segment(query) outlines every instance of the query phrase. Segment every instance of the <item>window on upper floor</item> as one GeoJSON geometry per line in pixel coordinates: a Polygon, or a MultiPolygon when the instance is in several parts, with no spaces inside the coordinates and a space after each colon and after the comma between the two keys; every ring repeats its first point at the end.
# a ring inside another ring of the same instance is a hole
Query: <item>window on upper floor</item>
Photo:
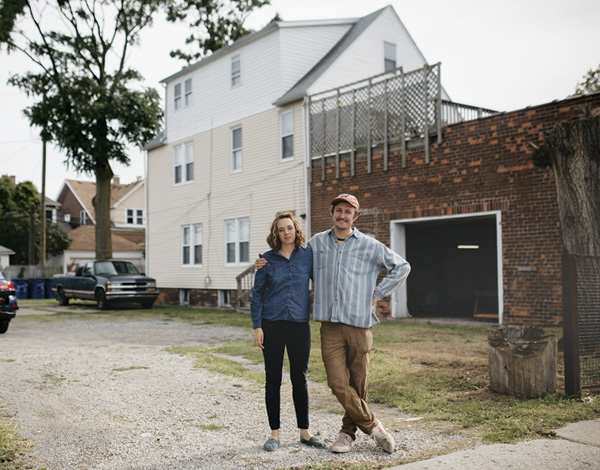
{"type": "Polygon", "coordinates": [[[87,225],[87,214],[85,210],[81,210],[83,211],[80,211],[80,225],[87,225]]]}
{"type": "Polygon", "coordinates": [[[280,158],[284,160],[293,158],[294,154],[294,119],[293,110],[280,113],[280,139],[281,143],[280,152],[280,158]]]}
{"type": "Polygon", "coordinates": [[[194,162],[193,143],[189,142],[174,147],[174,185],[192,182],[194,178],[194,162]]]}
{"type": "Polygon", "coordinates": [[[179,83],[174,85],[174,109],[177,110],[181,108],[182,102],[182,96],[181,83],[179,83]]]}
{"type": "Polygon", "coordinates": [[[249,262],[249,218],[239,218],[225,221],[225,238],[226,264],[230,265],[245,264],[249,262]]]}
{"type": "Polygon", "coordinates": [[[193,225],[188,225],[182,226],[182,266],[202,265],[202,224],[195,224],[193,225]]]}
{"type": "Polygon", "coordinates": [[[242,127],[237,127],[232,129],[231,130],[231,172],[234,173],[242,171],[242,127]]]}
{"type": "Polygon", "coordinates": [[[384,72],[395,69],[397,67],[396,52],[396,44],[387,42],[384,42],[384,72]]]}
{"type": "Polygon", "coordinates": [[[240,54],[237,54],[231,57],[231,86],[234,87],[241,85],[241,58],[240,54]]]}
{"type": "Polygon", "coordinates": [[[143,209],[126,209],[126,225],[144,225],[144,213],[143,209]]]}
{"type": "Polygon", "coordinates": [[[185,80],[184,85],[184,106],[186,107],[192,104],[192,78],[185,80]]]}

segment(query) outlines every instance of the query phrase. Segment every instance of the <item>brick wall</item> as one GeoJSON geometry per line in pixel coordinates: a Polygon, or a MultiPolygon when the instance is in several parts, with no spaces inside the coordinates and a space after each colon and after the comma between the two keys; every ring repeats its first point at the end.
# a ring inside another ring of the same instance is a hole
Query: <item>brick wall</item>
{"type": "MultiPolygon", "coordinates": [[[[336,179],[335,158],[326,159],[326,177],[322,182],[321,163],[315,162],[312,172],[311,197],[311,229],[313,234],[331,227],[330,202],[338,193],[348,192],[358,196],[363,213],[356,223],[358,229],[372,234],[390,246],[390,220],[496,211],[501,211],[502,229],[502,266],[504,289],[504,322],[518,324],[557,325],[562,321],[561,286],[561,261],[562,245],[552,169],[535,168],[532,162],[533,150],[529,143],[540,144],[555,122],[572,119],[574,108],[586,103],[593,108],[600,106],[600,93],[547,104],[445,127],[441,144],[430,145],[430,164],[425,164],[425,152],[423,146],[407,149],[407,168],[402,168],[400,151],[392,146],[388,161],[388,171],[384,171],[382,149],[375,149],[372,159],[372,172],[368,175],[365,151],[356,155],[355,176],[350,176],[350,155],[342,155],[340,162],[340,178],[336,179]],[[535,267],[530,272],[522,267],[535,267]]],[[[390,314],[388,302],[381,302],[381,314],[390,314]]]]}

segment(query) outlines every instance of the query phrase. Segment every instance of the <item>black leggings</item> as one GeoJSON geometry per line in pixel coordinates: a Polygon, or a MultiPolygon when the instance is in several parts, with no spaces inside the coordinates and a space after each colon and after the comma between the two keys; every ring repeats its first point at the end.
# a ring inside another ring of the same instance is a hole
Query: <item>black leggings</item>
{"type": "Polygon", "coordinates": [[[271,430],[278,430],[280,426],[280,390],[282,378],[282,372],[284,353],[286,346],[290,365],[290,376],[293,389],[292,394],[299,429],[309,429],[308,404],[308,392],[306,376],[310,351],[310,326],[308,322],[303,323],[290,321],[270,321],[262,319],[262,326],[264,337],[263,345],[264,345],[263,353],[265,364],[266,381],[265,388],[266,407],[271,430]]]}

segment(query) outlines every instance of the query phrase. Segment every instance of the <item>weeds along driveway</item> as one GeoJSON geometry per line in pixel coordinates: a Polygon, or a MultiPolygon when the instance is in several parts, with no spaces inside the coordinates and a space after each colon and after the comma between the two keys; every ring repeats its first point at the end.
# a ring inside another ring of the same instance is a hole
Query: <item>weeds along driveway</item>
{"type": "MultiPolygon", "coordinates": [[[[375,412],[395,435],[398,450],[391,456],[378,449],[370,438],[360,433],[355,452],[339,455],[299,444],[288,378],[282,388],[282,448],[269,454],[261,450],[268,433],[262,386],[202,369],[191,357],[168,353],[165,348],[171,346],[208,346],[238,339],[249,339],[249,330],[154,319],[120,319],[106,315],[75,318],[60,316],[29,317],[23,312],[11,324],[8,332],[0,337],[1,411],[12,418],[19,434],[32,444],[31,451],[15,463],[23,468],[68,469],[268,469],[307,465],[325,461],[366,462],[387,466],[461,447],[465,442],[426,427],[423,423],[389,409],[374,407],[375,412]]],[[[341,421],[340,407],[323,384],[310,384],[311,402],[311,431],[319,433],[330,444],[335,440],[341,421]]]]}

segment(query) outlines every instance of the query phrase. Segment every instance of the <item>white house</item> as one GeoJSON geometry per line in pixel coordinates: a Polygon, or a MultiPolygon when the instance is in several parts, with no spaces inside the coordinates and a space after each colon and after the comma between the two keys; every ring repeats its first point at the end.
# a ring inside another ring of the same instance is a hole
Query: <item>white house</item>
{"type": "Polygon", "coordinates": [[[426,66],[426,61],[392,7],[388,6],[362,18],[307,21],[275,22],[164,79],[165,90],[165,132],[147,145],[147,273],[156,278],[165,300],[196,303],[228,305],[230,291],[236,288],[236,276],[249,267],[259,252],[267,250],[266,237],[275,213],[281,210],[292,210],[304,220],[309,220],[307,169],[308,163],[306,97],[310,95],[401,67],[406,71],[426,66]]]}

